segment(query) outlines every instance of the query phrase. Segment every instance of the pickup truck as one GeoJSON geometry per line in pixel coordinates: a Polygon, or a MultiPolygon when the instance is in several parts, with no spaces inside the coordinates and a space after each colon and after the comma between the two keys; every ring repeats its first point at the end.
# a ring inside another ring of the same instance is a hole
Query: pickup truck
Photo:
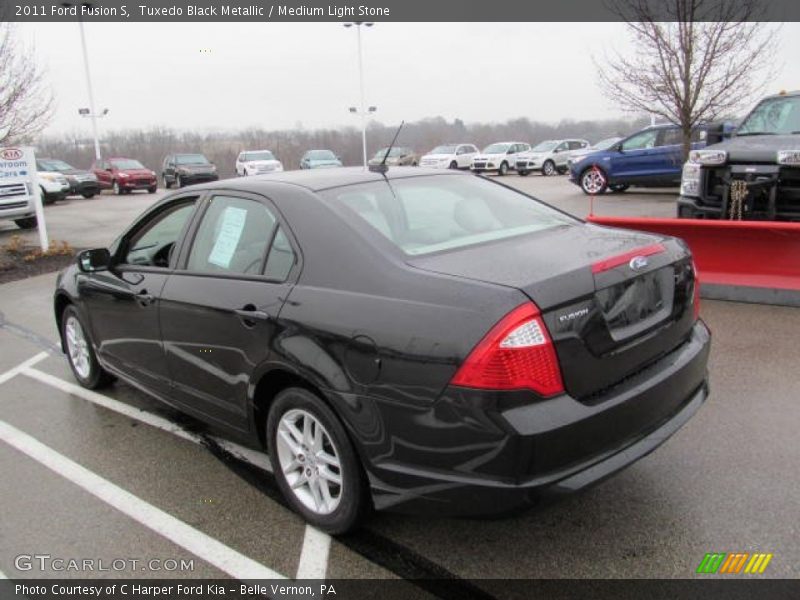
{"type": "Polygon", "coordinates": [[[761,100],[742,122],[730,138],[690,153],[689,159],[684,166],[680,194],[677,205],[677,216],[681,218],[695,218],[800,221],[800,91],[771,95],[761,100]]]}

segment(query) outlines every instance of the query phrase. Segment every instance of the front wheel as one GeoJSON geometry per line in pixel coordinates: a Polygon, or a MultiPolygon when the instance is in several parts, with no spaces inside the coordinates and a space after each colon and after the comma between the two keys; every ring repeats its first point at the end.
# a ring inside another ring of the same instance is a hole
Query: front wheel
{"type": "Polygon", "coordinates": [[[592,167],[585,170],[580,177],[580,185],[585,194],[590,195],[599,195],[604,193],[607,189],[607,182],[605,174],[598,167],[592,167]]]}
{"type": "Polygon", "coordinates": [[[556,171],[555,165],[552,161],[548,160],[543,165],[542,170],[542,174],[546,176],[551,176],[555,175],[556,171]]]}
{"type": "Polygon", "coordinates": [[[119,185],[119,183],[115,180],[112,185],[113,193],[116,195],[122,195],[122,190],[119,185]]]}
{"type": "Polygon", "coordinates": [[[94,197],[96,193],[92,192],[88,192],[86,193],[82,193],[81,195],[86,199],[90,199],[94,197]]]}
{"type": "Polygon", "coordinates": [[[498,170],[498,176],[504,176],[508,173],[508,169],[509,169],[508,165],[505,161],[503,162],[502,162],[498,170]]]}
{"type": "Polygon", "coordinates": [[[456,161],[451,161],[450,166],[449,164],[449,169],[456,170],[458,169],[458,165],[456,161]]]}
{"type": "Polygon", "coordinates": [[[288,388],[278,394],[272,404],[267,421],[267,435],[269,456],[278,485],[289,504],[309,522],[320,529],[332,534],[343,533],[355,527],[364,515],[368,506],[364,477],[356,454],[341,423],[329,407],[315,394],[303,388],[288,388]]]}
{"type": "Polygon", "coordinates": [[[88,389],[96,389],[104,386],[113,381],[113,377],[99,365],[90,339],[76,309],[72,306],[68,306],[64,311],[62,317],[62,337],[69,364],[74,375],[80,385],[88,389]]]}
{"type": "Polygon", "coordinates": [[[162,175],[163,184],[165,188],[165,189],[169,189],[172,187],[172,183],[168,181],[166,175],[162,175]]]}
{"type": "Polygon", "coordinates": [[[15,219],[14,221],[17,226],[22,229],[27,230],[36,228],[38,223],[37,218],[34,216],[32,217],[23,218],[19,219],[15,219]]]}
{"type": "Polygon", "coordinates": [[[148,188],[148,193],[151,194],[152,194],[156,193],[157,189],[157,185],[156,187],[155,185],[148,188]]]}
{"type": "Polygon", "coordinates": [[[175,186],[178,188],[182,188],[183,186],[183,184],[182,179],[180,175],[176,175],[175,178],[175,186]]]}

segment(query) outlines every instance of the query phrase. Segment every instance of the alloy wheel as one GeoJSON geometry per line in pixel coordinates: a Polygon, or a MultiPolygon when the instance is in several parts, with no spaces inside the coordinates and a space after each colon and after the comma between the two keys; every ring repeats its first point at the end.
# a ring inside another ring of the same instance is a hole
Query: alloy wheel
{"type": "Polygon", "coordinates": [[[321,516],[334,512],[342,499],[343,475],[339,454],[328,431],[312,413],[302,409],[291,409],[282,416],[279,422],[276,436],[277,458],[285,479],[296,498],[309,510],[321,516]]]}
{"type": "Polygon", "coordinates": [[[546,161],[543,167],[544,174],[547,176],[551,176],[554,175],[555,171],[555,167],[551,161],[546,161]]]}
{"type": "Polygon", "coordinates": [[[82,326],[78,320],[74,315],[70,315],[67,320],[65,328],[67,347],[69,358],[75,370],[81,378],[85,379],[89,377],[91,370],[91,366],[89,350],[82,326]]]}
{"type": "Polygon", "coordinates": [[[604,190],[606,185],[605,178],[601,172],[597,169],[589,169],[584,174],[582,178],[582,186],[585,192],[589,194],[597,194],[604,190]]]}

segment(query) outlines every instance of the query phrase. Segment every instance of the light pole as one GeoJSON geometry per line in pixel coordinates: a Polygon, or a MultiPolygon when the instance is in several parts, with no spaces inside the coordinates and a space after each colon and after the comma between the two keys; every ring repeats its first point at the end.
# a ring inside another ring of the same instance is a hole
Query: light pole
{"type": "MultiPolygon", "coordinates": [[[[79,113],[83,116],[91,117],[95,151],[96,160],[101,160],[101,155],[97,125],[97,115],[95,109],[94,97],[92,84],[83,21],[80,13],[78,17],[85,74],[89,98],[89,113],[85,114],[83,109],[79,109],[79,113]]],[[[89,2],[84,2],[79,6],[89,7],[93,5],[89,2]]],[[[63,2],[61,6],[68,7],[74,6],[69,2],[63,2]]],[[[108,112],[106,108],[101,116],[105,116],[108,112]]]]}
{"type": "Polygon", "coordinates": [[[350,107],[350,112],[359,114],[362,122],[362,142],[363,164],[364,168],[367,169],[367,155],[366,134],[367,118],[368,114],[377,111],[376,107],[372,106],[367,109],[365,103],[363,66],[361,36],[361,26],[371,27],[375,24],[371,22],[356,22],[352,23],[346,23],[343,25],[347,28],[355,26],[357,34],[359,75],[360,95],[360,109],[356,111],[354,107],[350,107]]]}

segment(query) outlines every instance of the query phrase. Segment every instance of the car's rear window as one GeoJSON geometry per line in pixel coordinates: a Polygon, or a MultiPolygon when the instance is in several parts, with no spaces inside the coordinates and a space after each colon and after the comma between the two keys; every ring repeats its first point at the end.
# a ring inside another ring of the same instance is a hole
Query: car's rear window
{"type": "Polygon", "coordinates": [[[422,255],[502,239],[575,223],[574,219],[526,196],[480,177],[463,176],[431,176],[399,179],[336,188],[321,192],[324,197],[344,208],[344,214],[359,219],[377,231],[408,255],[422,255]]]}

